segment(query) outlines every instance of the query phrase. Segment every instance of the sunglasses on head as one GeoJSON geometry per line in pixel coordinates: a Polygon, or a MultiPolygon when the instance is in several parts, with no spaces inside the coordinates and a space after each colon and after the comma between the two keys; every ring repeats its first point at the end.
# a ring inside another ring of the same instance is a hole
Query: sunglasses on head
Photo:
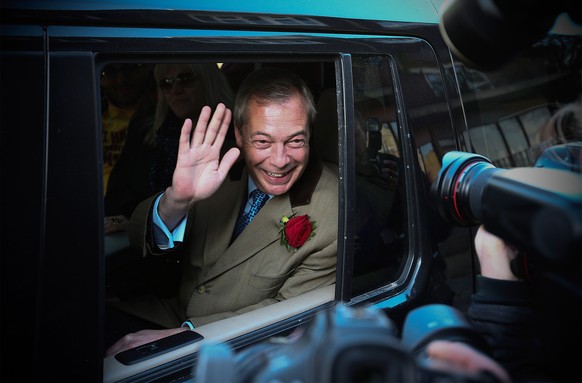
{"type": "Polygon", "coordinates": [[[170,77],[164,78],[159,81],[159,86],[162,91],[167,92],[172,91],[174,84],[178,84],[183,88],[192,88],[198,79],[194,74],[190,73],[185,73],[179,75],[175,77],[170,77]]]}

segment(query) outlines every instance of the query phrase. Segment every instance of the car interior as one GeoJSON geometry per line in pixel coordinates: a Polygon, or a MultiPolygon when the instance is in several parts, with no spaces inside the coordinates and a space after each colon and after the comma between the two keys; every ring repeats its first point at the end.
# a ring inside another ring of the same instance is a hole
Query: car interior
{"type": "MultiPolygon", "coordinates": [[[[354,223],[338,222],[338,228],[344,225],[354,225],[354,275],[352,288],[353,296],[397,281],[404,265],[406,235],[404,230],[406,205],[404,196],[402,163],[400,159],[399,136],[394,93],[388,59],[355,57],[353,91],[357,109],[353,121],[354,129],[341,129],[339,124],[346,124],[345,111],[341,102],[343,96],[336,73],[337,66],[332,60],[324,61],[291,62],[287,61],[227,62],[217,63],[235,91],[243,78],[254,69],[266,66],[280,66],[290,68],[304,79],[314,95],[317,107],[317,116],[313,127],[312,148],[328,166],[338,172],[354,168],[356,176],[354,183],[357,199],[354,223]],[[343,142],[354,146],[343,153],[338,143],[338,132],[354,132],[354,137],[344,137],[343,142]]],[[[123,300],[139,294],[154,294],[164,298],[177,293],[179,277],[180,260],[143,257],[129,245],[127,233],[123,231],[105,235],[106,267],[106,300],[123,300]]],[[[288,321],[292,324],[294,315],[309,313],[334,301],[337,287],[331,285],[251,312],[198,327],[194,330],[212,342],[228,341],[236,343],[236,339],[248,337],[256,330],[269,328],[273,324],[288,321]]],[[[121,370],[125,374],[136,374],[139,365],[121,367],[120,362],[113,357],[105,358],[105,380],[116,381],[121,370]]],[[[152,363],[161,365],[190,355],[200,347],[200,343],[195,343],[159,357],[152,363]]],[[[141,62],[153,69],[158,62],[141,62]]]]}

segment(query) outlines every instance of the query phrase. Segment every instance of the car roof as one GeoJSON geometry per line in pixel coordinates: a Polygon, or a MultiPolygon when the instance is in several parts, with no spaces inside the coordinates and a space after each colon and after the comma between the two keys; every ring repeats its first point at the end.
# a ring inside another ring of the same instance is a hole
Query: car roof
{"type": "Polygon", "coordinates": [[[91,1],[63,0],[49,1],[45,0],[4,0],[0,6],[4,9],[51,10],[103,11],[108,10],[154,10],[167,11],[171,10],[188,11],[239,12],[257,14],[277,14],[332,17],[353,19],[386,20],[402,22],[439,23],[439,11],[444,0],[378,0],[363,0],[358,2],[358,6],[354,6],[354,0],[320,0],[316,1],[308,0],[284,1],[262,0],[245,1],[235,0],[208,0],[204,1],[178,0],[98,0],[91,1]]]}

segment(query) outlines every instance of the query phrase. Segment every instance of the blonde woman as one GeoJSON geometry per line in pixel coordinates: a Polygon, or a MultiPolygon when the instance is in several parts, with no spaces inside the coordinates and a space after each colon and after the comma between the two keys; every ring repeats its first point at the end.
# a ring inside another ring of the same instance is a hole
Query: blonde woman
{"type": "MultiPolygon", "coordinates": [[[[214,109],[220,102],[232,108],[234,98],[234,94],[226,78],[215,63],[190,64],[189,63],[156,64],[154,75],[157,86],[157,101],[155,113],[139,125],[131,125],[123,152],[112,172],[105,198],[105,232],[109,233],[124,230],[135,206],[144,199],[164,189],[171,184],[172,176],[176,163],[180,130],[186,118],[197,119],[203,106],[207,105],[214,109]]],[[[231,129],[230,134],[234,144],[234,134],[231,129]]]]}

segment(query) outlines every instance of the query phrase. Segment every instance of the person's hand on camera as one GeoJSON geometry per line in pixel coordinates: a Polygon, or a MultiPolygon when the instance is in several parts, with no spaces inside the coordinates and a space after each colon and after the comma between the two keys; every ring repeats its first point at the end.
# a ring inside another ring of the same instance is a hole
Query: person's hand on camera
{"type": "Polygon", "coordinates": [[[392,190],[396,189],[398,185],[399,171],[397,162],[391,159],[381,159],[380,177],[386,181],[388,188],[392,190]]]}
{"type": "Polygon", "coordinates": [[[489,278],[504,280],[519,280],[513,273],[511,269],[510,263],[517,255],[517,251],[508,245],[500,238],[490,233],[481,224],[475,237],[475,247],[479,260],[482,275],[489,278]]]}
{"type": "Polygon", "coordinates": [[[440,340],[432,341],[427,347],[426,353],[429,359],[429,363],[430,367],[441,371],[457,373],[463,375],[477,375],[484,372],[490,373],[500,382],[511,382],[509,375],[501,365],[488,356],[463,343],[449,341],[440,340]]]}

